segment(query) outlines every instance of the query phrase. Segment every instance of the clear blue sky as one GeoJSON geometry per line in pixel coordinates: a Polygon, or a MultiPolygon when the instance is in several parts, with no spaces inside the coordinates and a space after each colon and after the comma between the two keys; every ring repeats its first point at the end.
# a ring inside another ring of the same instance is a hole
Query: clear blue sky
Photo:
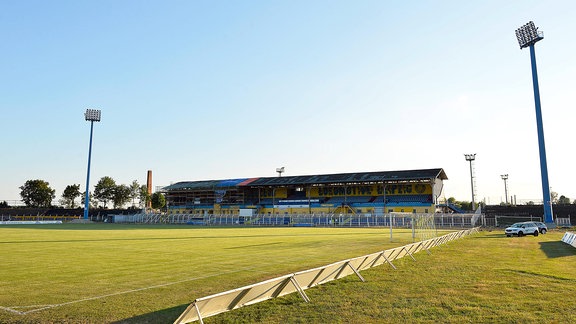
{"type": "Polygon", "coordinates": [[[287,175],[300,175],[444,167],[449,179],[445,183],[445,196],[470,201],[470,170],[463,153],[477,153],[475,167],[478,199],[494,204],[504,200],[504,185],[500,175],[509,173],[509,193],[519,200],[542,199],[529,50],[520,50],[513,31],[532,19],[546,37],[536,47],[551,190],[576,200],[573,170],[572,131],[575,119],[575,46],[569,39],[576,29],[576,1],[115,1],[36,1],[4,0],[0,2],[0,133],[2,140],[0,179],[0,200],[19,200],[20,186],[32,178],[48,181],[59,199],[66,185],[79,184],[84,191],[90,126],[82,117],[86,108],[102,109],[102,122],[95,123],[90,190],[102,176],[111,176],[117,183],[146,182],[146,171],[152,169],[154,186],[164,186],[178,181],[276,176],[275,168],[285,166],[287,175]]]}

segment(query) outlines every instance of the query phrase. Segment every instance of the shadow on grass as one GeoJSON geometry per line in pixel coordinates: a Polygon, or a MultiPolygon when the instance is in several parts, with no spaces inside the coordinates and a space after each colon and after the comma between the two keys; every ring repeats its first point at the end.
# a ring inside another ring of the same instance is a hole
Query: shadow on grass
{"type": "Polygon", "coordinates": [[[161,310],[129,318],[114,322],[111,323],[115,324],[144,324],[151,323],[149,324],[164,323],[173,323],[182,313],[187,308],[189,304],[177,306],[170,308],[161,310]]]}
{"type": "Polygon", "coordinates": [[[569,245],[565,243],[560,241],[554,242],[539,242],[541,250],[545,253],[548,258],[556,258],[561,257],[572,256],[576,255],[576,249],[569,245]]]}
{"type": "Polygon", "coordinates": [[[499,232],[493,231],[495,232],[489,231],[486,232],[489,234],[486,234],[478,236],[471,236],[472,239],[501,239],[506,237],[503,231],[499,232]]]}

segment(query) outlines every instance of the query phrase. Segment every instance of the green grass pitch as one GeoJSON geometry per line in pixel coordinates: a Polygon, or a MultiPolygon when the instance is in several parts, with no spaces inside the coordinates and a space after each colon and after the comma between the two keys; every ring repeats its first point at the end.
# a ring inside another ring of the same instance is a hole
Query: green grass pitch
{"type": "MultiPolygon", "coordinates": [[[[100,224],[65,224],[61,225],[0,226],[0,323],[171,323],[196,298],[236,288],[278,276],[410,243],[412,239],[410,230],[395,230],[393,243],[388,228],[201,228],[197,227],[100,224]]],[[[551,233],[537,237],[507,238],[501,233],[484,232],[476,237],[463,239],[432,250],[432,255],[418,253],[416,262],[407,257],[398,261],[396,271],[385,265],[361,273],[368,280],[364,284],[352,276],[308,290],[312,303],[305,303],[296,294],[205,319],[206,323],[233,322],[260,323],[303,322],[380,322],[384,318],[401,322],[450,321],[446,319],[499,320],[488,314],[498,314],[509,320],[517,308],[535,316],[545,316],[547,304],[557,305],[564,285],[576,285],[576,254],[559,243],[560,233],[551,233]],[[514,306],[494,305],[495,298],[514,306]],[[548,256],[549,251],[552,246],[557,251],[548,256]],[[442,301],[445,294],[451,298],[442,301]]],[[[566,314],[555,312],[558,319],[575,321],[575,300],[563,303],[569,309],[566,314]]]]}
{"type": "Polygon", "coordinates": [[[411,242],[411,234],[408,230],[396,232],[391,244],[388,229],[312,228],[198,228],[186,226],[158,226],[102,224],[65,224],[59,225],[8,226],[0,227],[0,259],[2,263],[0,270],[0,322],[62,322],[107,322],[123,320],[151,313],[151,323],[158,317],[162,322],[176,319],[183,306],[198,298],[278,276],[381,250],[411,242]]]}

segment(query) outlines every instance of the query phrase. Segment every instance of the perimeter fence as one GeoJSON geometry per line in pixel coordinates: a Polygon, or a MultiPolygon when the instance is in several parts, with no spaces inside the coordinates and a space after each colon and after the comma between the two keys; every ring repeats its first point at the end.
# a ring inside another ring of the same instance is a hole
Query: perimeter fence
{"type": "Polygon", "coordinates": [[[422,216],[433,217],[434,227],[439,228],[470,228],[485,225],[484,215],[478,214],[444,214],[440,213],[428,214],[400,213],[374,214],[261,214],[250,216],[243,216],[228,214],[165,214],[141,213],[130,215],[113,215],[111,221],[116,223],[181,224],[204,226],[283,226],[306,227],[382,227],[411,228],[414,219],[422,216]]]}
{"type": "Polygon", "coordinates": [[[387,263],[394,269],[397,269],[392,262],[408,255],[415,261],[413,254],[425,250],[430,254],[429,249],[478,232],[478,227],[451,233],[438,237],[367,255],[341,261],[320,267],[286,275],[251,285],[204,297],[197,299],[189,305],[183,313],[173,323],[189,323],[197,321],[203,324],[203,318],[208,317],[274,298],[297,292],[305,302],[311,302],[310,298],[306,295],[305,290],[352,274],[356,275],[362,282],[366,281],[359,272],[361,271],[387,263]]]}

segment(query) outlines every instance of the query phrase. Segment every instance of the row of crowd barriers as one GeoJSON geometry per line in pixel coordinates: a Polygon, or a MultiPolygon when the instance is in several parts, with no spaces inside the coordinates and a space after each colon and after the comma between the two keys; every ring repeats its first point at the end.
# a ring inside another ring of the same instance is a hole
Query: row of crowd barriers
{"type": "Polygon", "coordinates": [[[173,323],[189,323],[197,321],[203,324],[203,318],[212,316],[239,308],[296,292],[302,297],[305,302],[310,302],[310,298],[306,295],[305,290],[352,274],[356,275],[362,282],[366,281],[359,272],[367,269],[387,263],[394,269],[397,269],[392,262],[408,255],[415,261],[413,254],[425,250],[430,254],[430,248],[473,234],[478,233],[478,227],[451,233],[438,237],[375,253],[341,261],[324,266],[279,277],[251,285],[204,297],[197,299],[189,305],[181,315],[173,323]]]}
{"type": "Polygon", "coordinates": [[[323,227],[377,227],[388,226],[409,228],[415,216],[434,215],[434,226],[441,228],[469,228],[485,225],[484,215],[478,214],[445,214],[441,213],[429,214],[400,213],[374,214],[259,214],[251,216],[243,216],[228,214],[173,214],[142,213],[130,215],[113,215],[111,221],[115,223],[175,224],[183,224],[203,226],[282,226],[323,227]]]}
{"type": "Polygon", "coordinates": [[[47,221],[0,221],[0,225],[33,225],[52,224],[60,224],[64,223],[60,220],[51,220],[47,221]]]}
{"type": "Polygon", "coordinates": [[[27,221],[31,222],[32,221],[36,222],[55,221],[68,222],[76,220],[81,218],[81,216],[57,215],[43,215],[37,214],[39,215],[0,215],[0,221],[4,222],[15,221],[27,221]]]}
{"type": "Polygon", "coordinates": [[[576,247],[576,233],[566,232],[563,237],[562,240],[562,242],[566,243],[574,247],[576,247]]]}

